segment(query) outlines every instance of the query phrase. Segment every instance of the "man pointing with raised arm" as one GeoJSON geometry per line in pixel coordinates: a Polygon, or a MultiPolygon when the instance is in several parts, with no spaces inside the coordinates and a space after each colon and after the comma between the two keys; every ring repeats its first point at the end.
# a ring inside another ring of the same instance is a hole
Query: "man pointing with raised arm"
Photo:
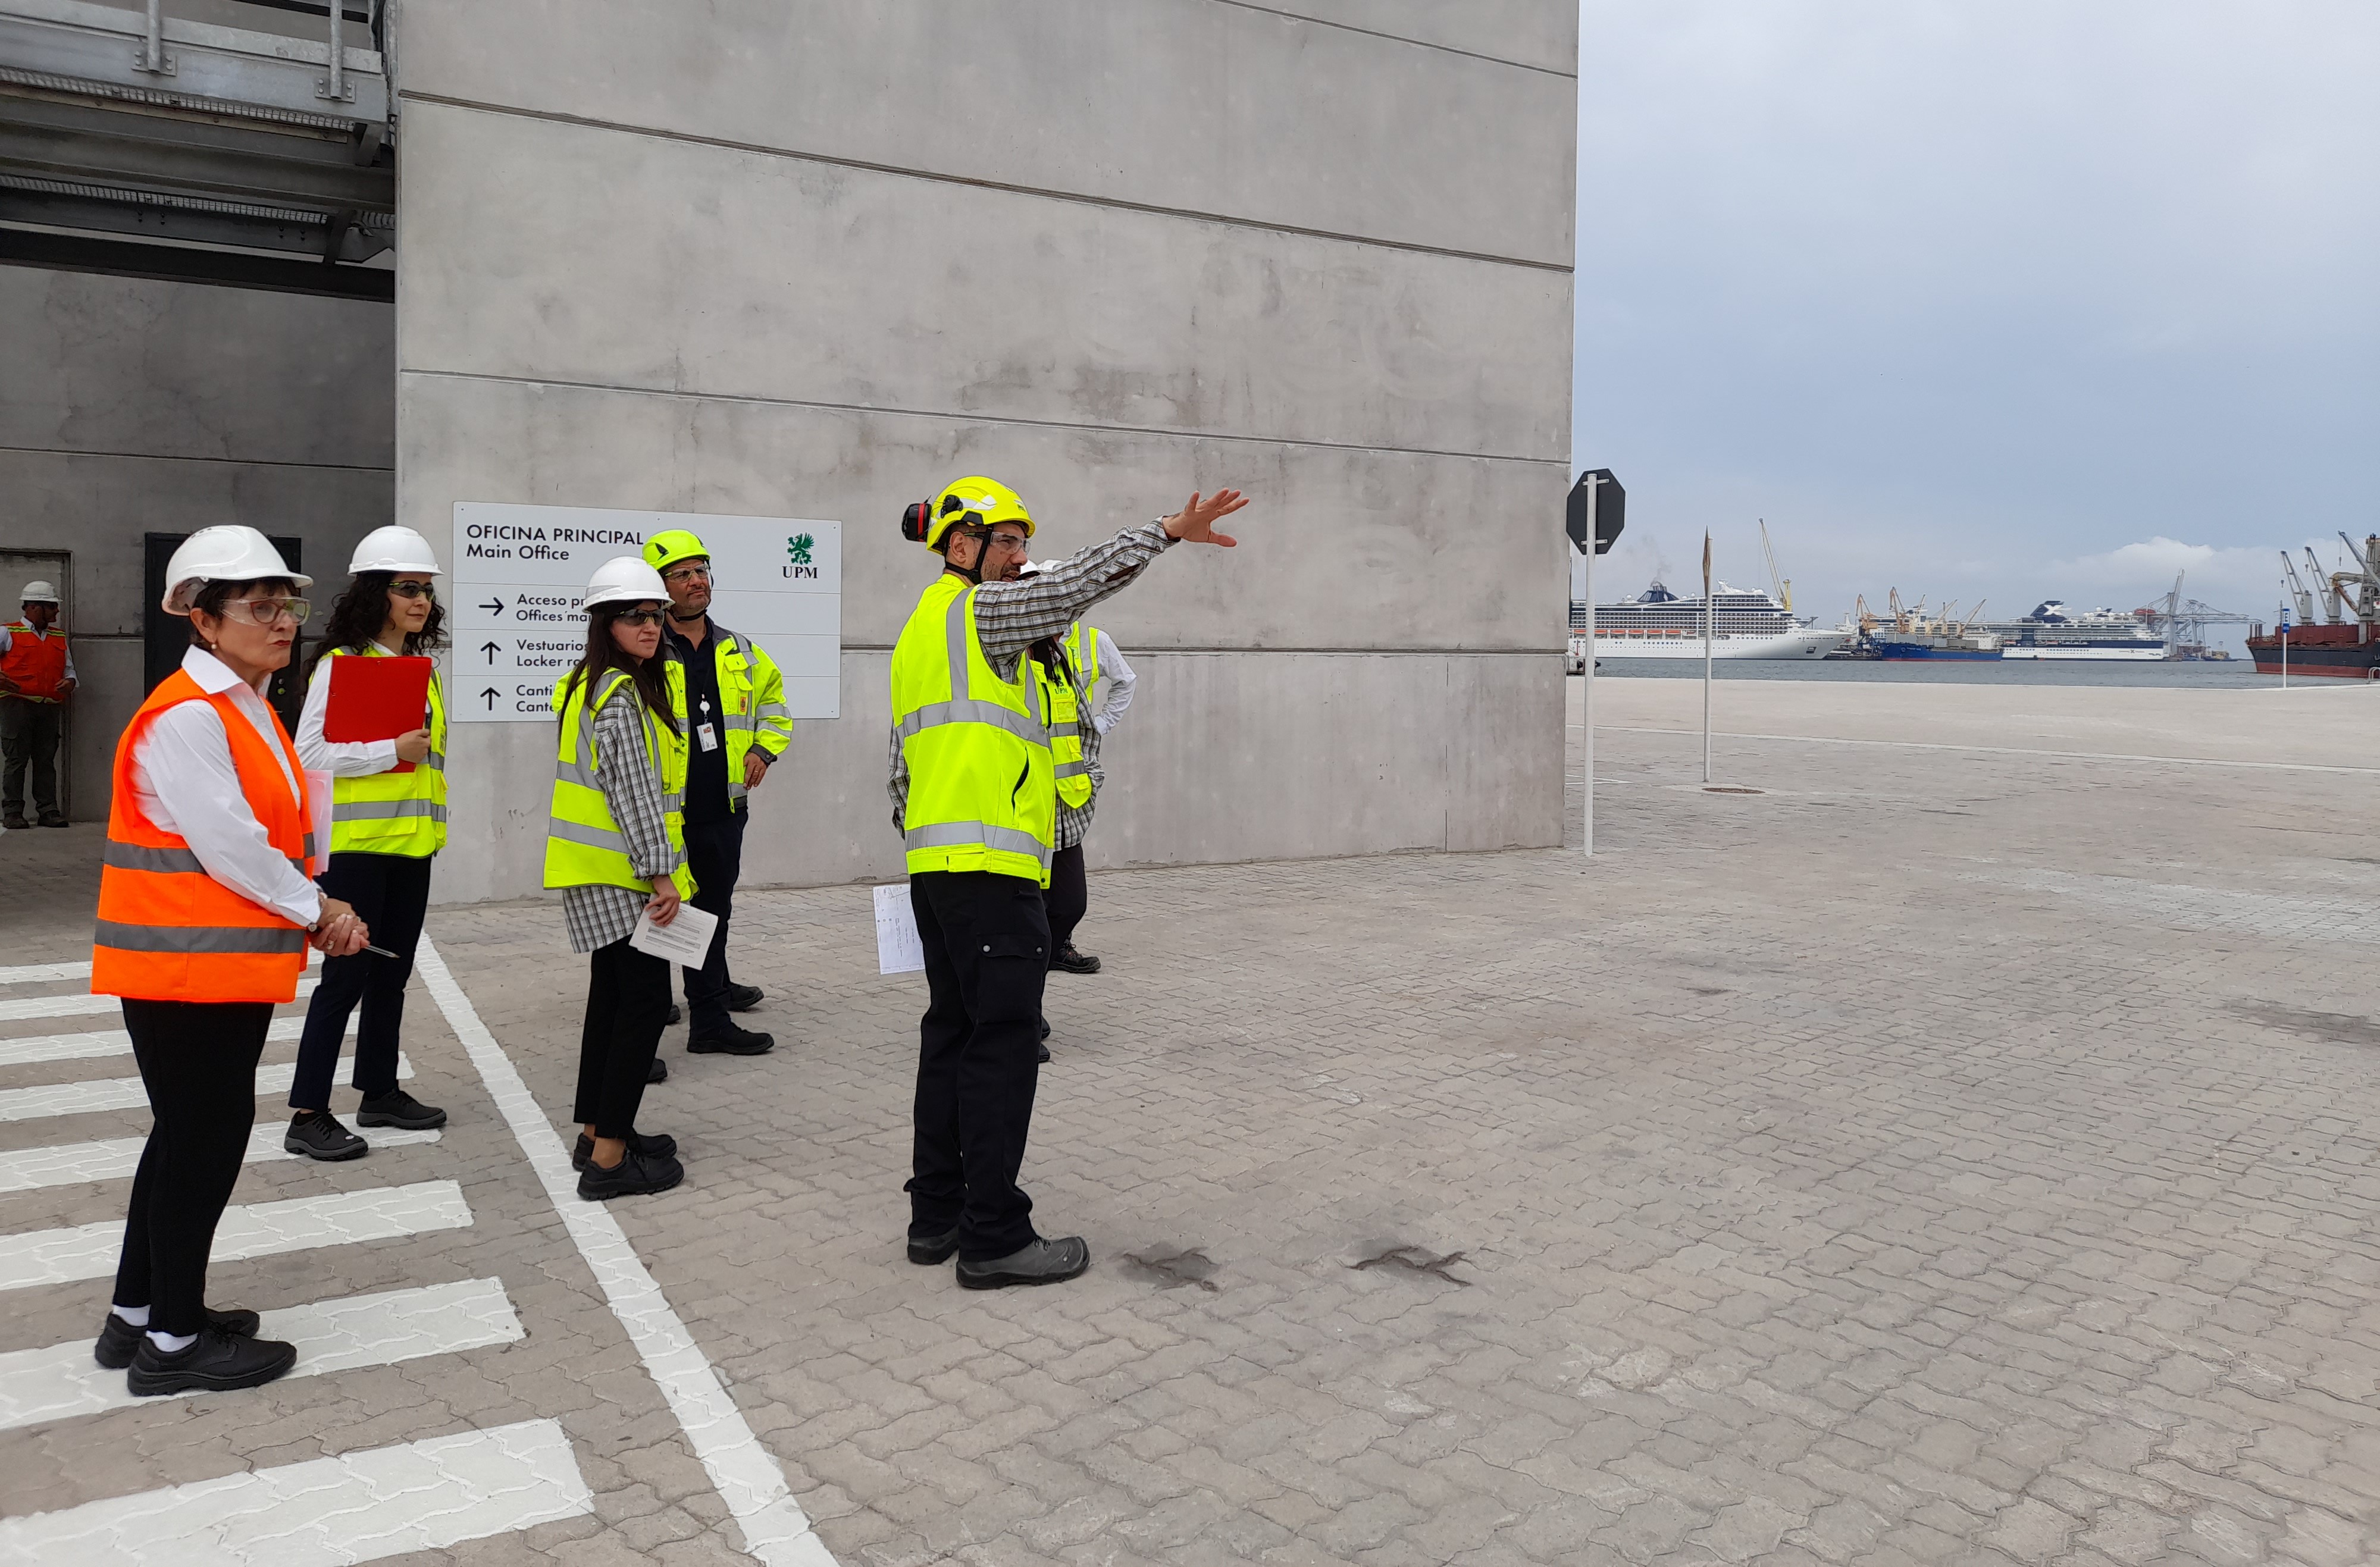
{"type": "Polygon", "coordinates": [[[1049,882],[1057,797],[1046,715],[1026,659],[1033,643],[1060,635],[1090,606],[1118,591],[1177,541],[1233,546],[1213,525],[1246,504],[1236,490],[1193,496],[1180,513],[1118,534],[1026,579],[1002,580],[1007,565],[1022,560],[1035,526],[1015,492],[989,478],[967,477],[906,512],[903,533],[943,557],[943,572],[923,593],[892,653],[890,793],[905,847],[912,903],[924,951],[930,1002],[921,1023],[907,1254],[914,1263],[936,1264],[957,1253],[957,1280],[968,1289],[1055,1282],[1079,1276],[1089,1265],[1083,1238],[1041,1239],[1030,1222],[1031,1200],[1017,1185],[1037,1084],[1038,1027],[1050,940],[1041,893],[1049,882]]]}

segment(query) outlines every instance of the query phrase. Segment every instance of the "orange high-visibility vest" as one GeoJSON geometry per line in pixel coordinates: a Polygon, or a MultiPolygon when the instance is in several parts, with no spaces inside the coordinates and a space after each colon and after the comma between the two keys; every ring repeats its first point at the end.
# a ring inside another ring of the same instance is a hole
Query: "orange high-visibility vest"
{"type": "MultiPolygon", "coordinates": [[[[257,905],[210,877],[182,837],[156,827],[140,810],[132,783],[136,747],[159,713],[181,701],[210,701],[221,717],[243,793],[273,846],[310,875],[315,849],[302,801],[293,795],[270,748],[227,693],[209,695],[185,672],[177,671],[158,686],[123,731],[115,758],[113,799],[101,879],[91,990],[134,999],[213,1002],[292,1001],[307,963],[305,931],[278,913],[257,905]]],[[[276,714],[273,726],[294,779],[306,776],[276,714]]]]}
{"type": "Polygon", "coordinates": [[[30,624],[21,621],[6,626],[12,638],[8,652],[0,656],[0,674],[12,682],[23,697],[35,701],[52,701],[65,674],[67,644],[64,632],[54,628],[46,638],[36,635],[30,624]]]}

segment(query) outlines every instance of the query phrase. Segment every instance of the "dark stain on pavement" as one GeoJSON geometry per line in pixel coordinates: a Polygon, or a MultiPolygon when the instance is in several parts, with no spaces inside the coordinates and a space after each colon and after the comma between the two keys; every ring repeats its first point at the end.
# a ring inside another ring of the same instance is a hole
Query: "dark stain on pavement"
{"type": "Polygon", "coordinates": [[[2229,1010],[2254,1022],[2319,1042],[2380,1046],[2380,1020],[2351,1014],[2328,1014],[2266,1002],[2233,1002],[2229,1010]]]}
{"type": "Polygon", "coordinates": [[[1126,1274],[1139,1281],[1156,1283],[1161,1291],[1193,1285],[1205,1293],[1218,1293],[1219,1285],[1212,1282],[1219,1266],[1199,1249],[1193,1248],[1168,1255],[1127,1255],[1122,1258],[1126,1274]]]}
{"type": "Polygon", "coordinates": [[[1354,1270],[1368,1270],[1375,1268],[1387,1267],[1409,1272],[1428,1275],[1464,1288],[1472,1282],[1456,1277],[1446,1269],[1465,1259],[1465,1252],[1457,1251],[1435,1257],[1422,1248],[1412,1246],[1396,1246],[1347,1265],[1354,1270]]]}

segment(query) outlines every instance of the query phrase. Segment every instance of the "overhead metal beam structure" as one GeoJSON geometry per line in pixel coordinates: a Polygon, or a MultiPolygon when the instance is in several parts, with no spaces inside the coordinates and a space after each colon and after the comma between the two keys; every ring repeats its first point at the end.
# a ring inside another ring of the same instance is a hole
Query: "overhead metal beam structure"
{"type": "Polygon", "coordinates": [[[361,267],[395,243],[395,165],[390,89],[382,53],[370,46],[379,33],[380,3],[310,6],[287,0],[247,0],[323,18],[323,37],[315,40],[166,17],[164,0],[148,0],[145,11],[74,0],[0,0],[0,261],[365,298],[393,298],[393,279],[384,267],[361,267]]]}

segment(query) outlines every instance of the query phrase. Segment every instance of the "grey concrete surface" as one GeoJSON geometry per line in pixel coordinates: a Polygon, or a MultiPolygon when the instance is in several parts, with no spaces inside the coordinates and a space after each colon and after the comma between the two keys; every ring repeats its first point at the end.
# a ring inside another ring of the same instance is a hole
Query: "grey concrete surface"
{"type": "MultiPolygon", "coordinates": [[[[2247,719],[2226,692],[2008,691],[1958,686],[1876,694],[1879,715],[1849,712],[1836,686],[1765,689],[1757,738],[1719,740],[1730,796],[1702,791],[1692,683],[1646,681],[1599,743],[1601,856],[1550,850],[1103,872],[1081,938],[1105,971],[1050,983],[1056,1060],[1043,1072],[1026,1177],[1044,1229],[1089,1237],[1093,1272],[1063,1288],[979,1295],[900,1257],[917,979],[877,975],[864,890],[759,893],[739,902],[735,972],[769,990],[770,1058],[669,1057],[641,1121],[685,1145],[687,1184],[613,1211],[844,1567],[1023,1563],[1761,1564],[2353,1565],[2380,1554],[2380,1095],[2374,1092],[2380,711],[2351,690],[2247,719]],[[2067,727],[2159,730],[2168,759],[2076,743],[2067,727]],[[2275,767],[2236,767],[2240,734],[2296,736],[2275,767]],[[1947,745],[2087,753],[2016,759],[1947,745]]],[[[426,995],[407,1014],[419,1092],[454,1111],[445,1139],[341,1166],[250,1165],[236,1202],[455,1179],[473,1225],[216,1266],[215,1298],[269,1310],[376,1289],[493,1277],[520,1312],[524,1339],[200,1401],[128,1408],[0,1431],[1,1512],[18,1514],[534,1417],[559,1418],[595,1500],[592,1513],[401,1560],[452,1564],[741,1561],[720,1502],[426,995]]],[[[550,907],[517,903],[437,913],[430,932],[548,1113],[567,1109],[584,976],[550,907]]],[[[18,963],[82,956],[95,836],[36,832],[0,933],[18,963]]],[[[103,1284],[8,1290],[0,1354],[76,1340],[93,1327],[103,1284]]],[[[114,1217],[120,1179],[0,1197],[0,1236],[114,1217]]],[[[140,1130],[124,1113],[0,1123],[0,1151],[140,1130]]],[[[0,1092],[99,1075],[104,1063],[0,1065],[0,1092]]],[[[0,1043],[79,1024],[11,1017],[0,1043]]]]}
{"type": "MultiPolygon", "coordinates": [[[[886,872],[880,693],[860,691],[932,569],[893,529],[901,505],[970,470],[1006,478],[1049,522],[1042,553],[1061,553],[1228,483],[1257,495],[1234,559],[1177,553],[1099,620],[1133,651],[1219,656],[1185,685],[1209,705],[1169,721],[1204,745],[1117,833],[1139,862],[1549,841],[1557,815],[1550,754],[1507,740],[1559,728],[1552,665],[1565,593],[1554,518],[1567,482],[1572,79],[1536,57],[1566,45],[1575,17],[1560,4],[1485,9],[1458,30],[1403,7],[1374,28],[1210,0],[1125,10],[1048,0],[988,18],[965,6],[714,6],[698,43],[634,6],[409,2],[397,16],[406,128],[398,391],[398,516],[439,539],[463,499],[843,519],[846,706],[832,735],[804,724],[753,880],[800,881],[886,872]],[[1000,99],[978,112],[909,110],[895,84],[916,79],[1000,99]]],[[[475,870],[441,881],[444,899],[526,893],[551,761],[524,734],[459,733],[449,771],[475,870]]]]}
{"type": "Polygon", "coordinates": [[[142,534],[237,522],[305,540],[304,566],[334,591],[356,539],[393,516],[395,321],[387,305],[0,266],[0,546],[71,552],[76,592],[68,622],[81,680],[71,722],[72,817],[104,820],[115,738],[146,693],[141,689],[142,534]]]}

